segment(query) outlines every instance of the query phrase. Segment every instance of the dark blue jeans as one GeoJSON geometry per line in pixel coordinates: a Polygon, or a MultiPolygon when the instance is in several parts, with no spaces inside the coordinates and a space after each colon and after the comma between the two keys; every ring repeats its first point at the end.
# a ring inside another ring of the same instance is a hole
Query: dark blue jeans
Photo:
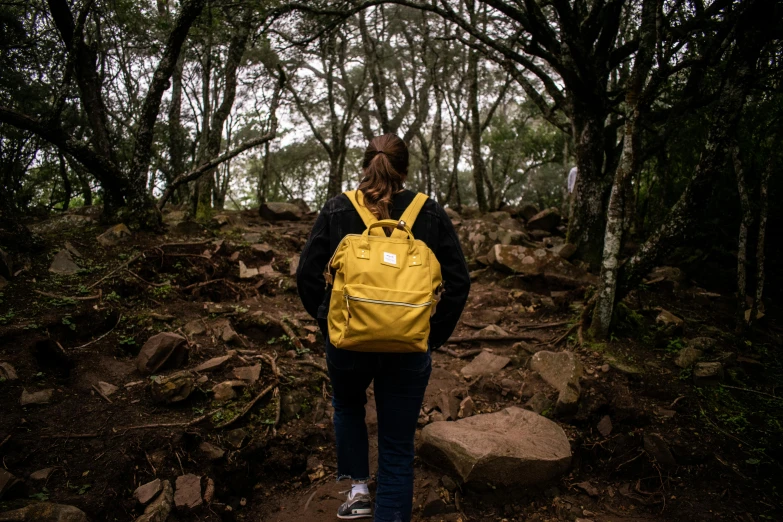
{"type": "Polygon", "coordinates": [[[334,422],[337,445],[338,478],[366,479],[370,478],[368,436],[365,418],[366,391],[373,379],[378,421],[378,436],[379,458],[374,521],[379,522],[409,522],[411,518],[414,478],[414,437],[420,410],[431,372],[431,353],[363,353],[337,349],[327,342],[326,355],[333,392],[334,422]]]}

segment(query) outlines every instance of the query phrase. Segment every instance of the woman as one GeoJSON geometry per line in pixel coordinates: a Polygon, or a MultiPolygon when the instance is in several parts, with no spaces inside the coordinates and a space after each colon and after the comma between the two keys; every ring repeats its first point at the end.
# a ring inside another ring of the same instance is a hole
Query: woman
{"type": "MultiPolygon", "coordinates": [[[[367,227],[347,196],[343,194],[328,201],[321,211],[301,256],[297,272],[298,291],[307,312],[317,320],[326,340],[326,359],[333,391],[334,421],[337,445],[338,480],[351,479],[352,487],[347,500],[338,511],[339,519],[371,518],[371,503],[367,483],[370,478],[367,429],[365,419],[366,390],[373,380],[377,410],[379,460],[374,520],[378,522],[408,522],[412,516],[414,436],[425,391],[431,371],[430,351],[419,353],[366,353],[337,349],[329,343],[326,320],[329,308],[330,290],[325,283],[324,269],[341,240],[346,234],[361,234],[367,227]]],[[[439,261],[445,286],[435,314],[430,321],[429,348],[436,349],[446,342],[453,331],[466,302],[470,284],[468,269],[452,223],[441,206],[428,198],[412,227],[413,236],[425,242],[439,261]]],[[[407,147],[397,135],[388,134],[372,139],[366,150],[363,162],[363,179],[359,187],[366,207],[379,219],[400,219],[403,212],[415,197],[415,193],[402,188],[408,172],[409,155],[407,147]]]]}

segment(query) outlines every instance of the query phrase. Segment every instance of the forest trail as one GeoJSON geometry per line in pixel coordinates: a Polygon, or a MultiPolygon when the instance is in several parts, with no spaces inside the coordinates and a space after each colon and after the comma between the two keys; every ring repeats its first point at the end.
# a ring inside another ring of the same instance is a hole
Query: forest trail
{"type": "MultiPolygon", "coordinates": [[[[106,231],[87,213],[72,212],[33,226],[47,241],[46,253],[29,258],[23,270],[2,291],[0,406],[0,452],[6,471],[0,482],[0,513],[44,500],[78,507],[92,520],[135,520],[145,511],[133,491],[157,478],[172,484],[171,520],[331,522],[348,486],[337,483],[328,387],[318,329],[301,308],[291,270],[312,226],[312,215],[298,221],[268,221],[251,212],[216,214],[208,228],[185,219],[182,210],[166,212],[167,235],[133,234],[114,227],[100,243],[96,238],[106,231]],[[148,339],[167,332],[184,339],[152,376],[140,373],[138,354],[149,349],[148,339]],[[66,269],[71,261],[77,268],[70,276],[50,273],[52,262],[66,269]],[[186,360],[177,360],[178,348],[190,352],[186,360]]],[[[739,347],[727,327],[734,313],[733,299],[696,286],[675,269],[661,270],[628,299],[616,339],[602,345],[581,343],[579,321],[589,277],[556,253],[565,246],[558,231],[529,237],[520,218],[503,213],[487,216],[452,216],[471,262],[473,284],[467,308],[451,342],[433,356],[433,371],[419,426],[522,407],[552,419],[567,438],[572,456],[567,471],[551,481],[514,490],[467,483],[417,457],[414,521],[579,521],[607,522],[780,519],[780,502],[771,486],[782,446],[769,427],[780,420],[779,400],[749,391],[754,384],[766,390],[780,378],[778,356],[764,348],[779,340],[780,331],[773,321],[764,331],[770,343],[739,347]],[[530,366],[534,354],[549,352],[574,358],[582,368],[576,400],[561,411],[563,396],[530,366]],[[701,360],[725,370],[723,385],[695,386],[692,368],[674,364],[699,341],[701,360]],[[511,248],[532,248],[551,262],[537,274],[508,273],[501,263],[511,248]],[[479,355],[506,362],[469,377],[462,370],[479,355]],[[474,253],[496,249],[494,261],[474,253]]],[[[376,417],[371,394],[367,409],[373,470],[376,464],[376,417]]],[[[163,502],[165,491],[147,504],[163,502]]]]}

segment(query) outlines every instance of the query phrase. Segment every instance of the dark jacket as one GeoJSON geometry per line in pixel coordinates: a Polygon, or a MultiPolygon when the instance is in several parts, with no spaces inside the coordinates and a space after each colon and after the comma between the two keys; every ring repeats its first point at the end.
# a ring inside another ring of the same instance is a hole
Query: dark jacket
{"type": "MultiPolygon", "coordinates": [[[[435,254],[441,266],[444,289],[434,315],[431,319],[430,345],[434,349],[444,344],[452,334],[466,303],[470,286],[469,271],[459,241],[450,219],[440,205],[429,198],[421,210],[411,230],[415,238],[424,241],[435,254]]],[[[361,234],[365,229],[364,223],[346,195],[342,194],[327,202],[319,214],[308,241],[301,255],[297,271],[297,282],[299,295],[307,312],[317,320],[321,328],[325,328],[332,287],[326,288],[323,272],[333,253],[344,236],[351,233],[361,234]]],[[[394,196],[391,217],[398,220],[415,196],[414,192],[406,190],[394,196]]]]}

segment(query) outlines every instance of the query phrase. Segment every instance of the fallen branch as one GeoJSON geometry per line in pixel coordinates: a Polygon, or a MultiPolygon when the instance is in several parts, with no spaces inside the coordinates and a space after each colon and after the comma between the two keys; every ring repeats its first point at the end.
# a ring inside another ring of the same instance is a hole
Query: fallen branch
{"type": "Polygon", "coordinates": [[[75,348],[71,348],[72,350],[81,349],[90,345],[104,338],[108,335],[115,330],[122,318],[122,313],[118,318],[117,323],[108,331],[99,337],[88,342],[75,348]]]}
{"type": "Polygon", "coordinates": [[[115,431],[128,431],[132,430],[145,429],[169,427],[189,427],[201,423],[219,410],[213,410],[213,411],[196,418],[190,421],[185,422],[163,423],[159,423],[124,427],[116,428],[115,431]]]}
{"type": "Polygon", "coordinates": [[[144,256],[144,252],[140,252],[134,256],[111,271],[103,277],[94,283],[93,283],[87,287],[89,289],[94,287],[113,275],[113,274],[122,269],[125,268],[138,259],[144,256]]]}
{"type": "Polygon", "coordinates": [[[93,384],[92,389],[101,397],[109,403],[113,403],[114,402],[110,400],[97,386],[93,384]]]}
{"type": "Polygon", "coordinates": [[[189,290],[206,286],[210,285],[214,283],[223,282],[225,282],[225,279],[221,278],[219,279],[215,279],[208,281],[196,283],[187,286],[182,288],[182,290],[189,290]]]}
{"type": "Polygon", "coordinates": [[[473,349],[467,350],[460,352],[447,348],[441,348],[439,351],[447,354],[453,357],[458,358],[466,358],[481,353],[484,349],[473,349]]]}
{"type": "Polygon", "coordinates": [[[564,326],[570,324],[570,321],[561,321],[559,322],[545,323],[530,325],[520,325],[520,327],[529,330],[543,329],[556,327],[560,326],[564,326]]]}
{"type": "Polygon", "coordinates": [[[169,280],[163,283],[153,283],[146,280],[137,274],[126,268],[125,271],[134,277],[146,284],[153,287],[160,287],[167,286],[171,284],[169,280]]]}
{"type": "Polygon", "coordinates": [[[491,342],[514,341],[536,341],[540,340],[537,336],[533,336],[523,333],[515,334],[504,336],[486,336],[484,335],[468,337],[450,337],[447,342],[456,344],[472,342],[491,342]]]}
{"type": "Polygon", "coordinates": [[[300,361],[291,361],[292,363],[304,366],[310,366],[315,368],[323,372],[328,374],[328,372],[327,368],[321,365],[314,361],[304,360],[300,361]]]}
{"type": "Polygon", "coordinates": [[[217,429],[222,429],[232,424],[241,418],[250,411],[257,402],[271,391],[277,387],[277,381],[263,390],[252,400],[248,403],[238,415],[231,419],[215,427],[217,429]]]}
{"type": "Polygon", "coordinates": [[[752,393],[760,395],[779,400],[783,400],[783,397],[776,396],[768,393],[755,390],[751,389],[722,384],[721,387],[752,393]]]}
{"type": "Polygon", "coordinates": [[[564,334],[552,341],[546,344],[549,344],[553,346],[555,346],[570,335],[573,331],[580,327],[580,323],[576,323],[567,330],[564,334]]]}
{"type": "Polygon", "coordinates": [[[71,297],[67,296],[63,296],[51,293],[38,290],[33,290],[34,292],[44,296],[57,299],[68,300],[86,301],[100,299],[101,297],[101,293],[91,296],[71,297]]]}
{"type": "Polygon", "coordinates": [[[4,445],[11,439],[12,435],[13,434],[8,434],[0,443],[0,448],[4,445]]]}
{"type": "Polygon", "coordinates": [[[59,439],[82,438],[94,438],[100,435],[97,433],[85,433],[83,434],[68,434],[46,435],[41,435],[40,438],[43,439],[59,439]]]}

